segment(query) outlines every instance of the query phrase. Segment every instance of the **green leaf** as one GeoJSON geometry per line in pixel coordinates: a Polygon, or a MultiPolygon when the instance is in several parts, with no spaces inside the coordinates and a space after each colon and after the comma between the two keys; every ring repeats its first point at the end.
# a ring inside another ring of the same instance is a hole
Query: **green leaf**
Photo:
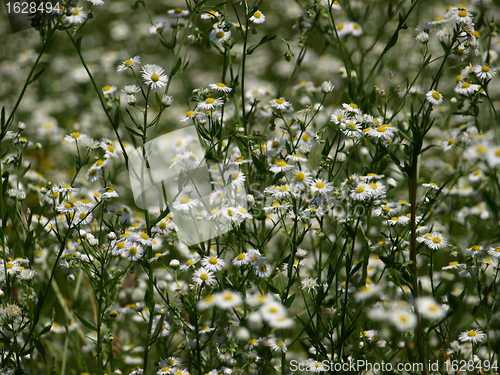
{"type": "Polygon", "coordinates": [[[293,294],[289,297],[288,298],[285,303],[285,305],[288,309],[292,304],[295,299],[296,295],[296,294],[293,294]]]}
{"type": "Polygon", "coordinates": [[[265,36],[261,38],[261,40],[257,43],[249,47],[246,52],[247,55],[251,55],[258,47],[266,43],[275,39],[276,37],[276,35],[265,35],[265,36]]]}
{"type": "Polygon", "coordinates": [[[28,83],[28,85],[32,84],[34,82],[39,79],[44,72],[46,68],[47,67],[43,67],[35,74],[33,78],[32,77],[28,83]]]}
{"type": "Polygon", "coordinates": [[[77,313],[75,312],[76,315],[82,324],[87,328],[91,330],[96,331],[97,329],[93,324],[85,319],[77,313]]]}
{"type": "Polygon", "coordinates": [[[180,68],[182,64],[182,62],[181,58],[178,58],[175,65],[174,66],[171,72],[171,77],[173,77],[177,72],[180,68]]]}

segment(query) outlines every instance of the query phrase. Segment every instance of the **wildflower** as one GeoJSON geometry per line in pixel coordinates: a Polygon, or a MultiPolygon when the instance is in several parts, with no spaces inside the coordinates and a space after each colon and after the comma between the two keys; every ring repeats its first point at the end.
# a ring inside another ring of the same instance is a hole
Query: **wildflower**
{"type": "Polygon", "coordinates": [[[269,263],[266,262],[264,258],[260,258],[254,263],[254,267],[256,275],[261,278],[270,276],[272,272],[272,269],[269,263]]]}
{"type": "Polygon", "coordinates": [[[189,11],[181,8],[175,8],[167,11],[167,14],[170,16],[178,18],[183,17],[185,17],[189,15],[189,11]]]}
{"type": "Polygon", "coordinates": [[[117,71],[120,72],[124,71],[128,69],[132,69],[135,66],[139,64],[140,64],[140,58],[139,56],[135,56],[131,58],[123,61],[117,68],[117,71]]]}
{"type": "Polygon", "coordinates": [[[206,12],[201,15],[201,19],[206,20],[210,20],[217,19],[219,16],[220,18],[220,13],[218,11],[212,10],[207,12],[206,12]]]}
{"type": "Polygon", "coordinates": [[[110,95],[117,91],[117,87],[115,86],[111,86],[107,85],[102,88],[103,95],[110,95]]]}
{"type": "Polygon", "coordinates": [[[253,15],[248,19],[252,22],[256,24],[261,24],[265,22],[265,16],[261,11],[257,10],[253,13],[253,15]]]}
{"type": "Polygon", "coordinates": [[[243,252],[242,252],[235,257],[232,262],[234,265],[241,266],[249,263],[250,261],[249,257],[248,257],[247,253],[243,252]]]}
{"type": "Polygon", "coordinates": [[[466,249],[466,254],[470,256],[474,257],[482,253],[483,251],[483,247],[478,245],[474,245],[466,249]]]}
{"type": "Polygon", "coordinates": [[[316,179],[311,183],[310,188],[312,193],[315,194],[326,194],[332,191],[333,187],[331,183],[325,181],[320,179],[316,179]]]}
{"type": "Polygon", "coordinates": [[[199,285],[204,284],[211,286],[216,285],[217,283],[215,276],[213,272],[209,270],[204,268],[199,268],[201,269],[196,270],[194,274],[193,279],[194,282],[199,285]]]}
{"type": "Polygon", "coordinates": [[[411,312],[404,309],[397,309],[391,312],[390,315],[391,322],[395,325],[398,330],[403,332],[408,331],[414,329],[417,323],[416,316],[411,312]]]}
{"type": "Polygon", "coordinates": [[[74,7],[70,9],[69,10],[69,15],[65,16],[65,19],[68,23],[73,24],[80,24],[84,22],[87,18],[87,14],[85,10],[81,7],[74,7]]]}
{"type": "Polygon", "coordinates": [[[225,264],[224,260],[217,257],[218,256],[211,255],[213,256],[208,256],[203,258],[202,261],[202,265],[210,271],[221,271],[225,264]]]}
{"type": "Polygon", "coordinates": [[[488,65],[475,65],[473,69],[475,75],[482,81],[487,81],[491,79],[495,76],[496,72],[496,70],[492,68],[488,65]]]}
{"type": "Polygon", "coordinates": [[[211,31],[209,36],[211,41],[217,44],[217,45],[221,45],[225,42],[228,41],[231,36],[231,32],[217,27],[213,27],[215,28],[211,31]]]}
{"type": "Polygon", "coordinates": [[[426,246],[433,250],[437,250],[443,248],[447,246],[447,241],[443,235],[439,233],[435,232],[431,233],[429,233],[425,235],[421,238],[421,242],[422,240],[426,246]]]}
{"type": "Polygon", "coordinates": [[[202,203],[197,199],[192,198],[185,196],[178,198],[177,200],[173,202],[172,207],[176,210],[186,212],[191,210],[194,208],[201,207],[202,203]]]}
{"type": "Polygon", "coordinates": [[[438,320],[443,318],[446,314],[443,308],[438,304],[435,301],[432,297],[421,297],[416,301],[417,305],[418,311],[422,316],[431,320],[438,320]]]}
{"type": "Polygon", "coordinates": [[[241,305],[243,301],[241,296],[238,292],[234,292],[229,290],[225,290],[225,291],[218,293],[214,296],[215,301],[214,302],[217,307],[224,309],[229,309],[229,310],[241,305]]]}
{"type": "Polygon", "coordinates": [[[315,278],[307,277],[301,281],[301,288],[308,291],[309,292],[311,292],[311,290],[315,290],[318,287],[317,278],[315,278]]]}
{"type": "Polygon", "coordinates": [[[215,83],[213,83],[208,86],[213,90],[225,93],[228,93],[232,91],[232,89],[233,88],[229,87],[223,83],[219,82],[215,83]]]}
{"type": "Polygon", "coordinates": [[[360,183],[351,191],[350,195],[352,199],[361,201],[369,199],[371,195],[368,185],[364,183],[360,183]]]}
{"type": "Polygon", "coordinates": [[[287,101],[283,97],[281,98],[276,98],[271,100],[270,102],[271,106],[273,109],[285,112],[292,111],[293,109],[292,105],[291,103],[287,101]]]}
{"type": "Polygon", "coordinates": [[[466,331],[462,332],[459,336],[459,341],[464,342],[479,343],[485,341],[487,337],[485,333],[478,329],[474,329],[466,331]]]}
{"type": "Polygon", "coordinates": [[[132,261],[136,261],[142,257],[144,253],[144,252],[143,248],[139,245],[133,245],[125,248],[122,253],[122,256],[132,261]]]}
{"type": "Polygon", "coordinates": [[[223,105],[223,101],[222,100],[218,98],[208,97],[203,101],[199,102],[197,106],[197,110],[208,111],[206,110],[211,111],[218,107],[219,107],[223,105]]]}
{"type": "Polygon", "coordinates": [[[291,169],[293,169],[293,166],[288,164],[286,161],[280,160],[282,161],[275,160],[273,164],[270,169],[270,171],[276,174],[277,173],[285,172],[291,169]]]}
{"type": "Polygon", "coordinates": [[[426,97],[427,101],[434,105],[438,105],[442,103],[443,101],[443,97],[441,93],[435,90],[430,90],[426,95],[426,97]]]}
{"type": "Polygon", "coordinates": [[[157,65],[151,64],[147,64],[142,67],[142,77],[147,85],[152,89],[165,87],[168,82],[168,76],[164,72],[163,68],[157,65]]]}
{"type": "Polygon", "coordinates": [[[455,88],[455,92],[462,95],[467,96],[468,96],[478,91],[480,87],[479,85],[468,83],[470,82],[458,82],[457,86],[455,88]]]}

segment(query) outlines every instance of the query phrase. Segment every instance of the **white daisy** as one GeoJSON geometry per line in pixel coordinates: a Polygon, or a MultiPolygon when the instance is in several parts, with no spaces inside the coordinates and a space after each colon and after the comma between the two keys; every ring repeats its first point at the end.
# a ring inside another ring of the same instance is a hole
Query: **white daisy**
{"type": "Polygon", "coordinates": [[[252,22],[256,24],[261,24],[265,22],[265,16],[261,11],[257,10],[253,13],[253,15],[248,19],[252,22]]]}
{"type": "Polygon", "coordinates": [[[416,300],[418,311],[422,316],[431,320],[438,320],[443,318],[446,314],[445,310],[431,297],[421,297],[416,300]]]}
{"type": "Polygon", "coordinates": [[[117,68],[117,72],[125,71],[126,70],[130,68],[130,69],[139,64],[140,64],[140,57],[138,56],[136,56],[129,59],[123,61],[117,68]]]}
{"type": "Polygon", "coordinates": [[[443,101],[443,97],[441,93],[435,90],[429,90],[431,91],[427,92],[426,97],[427,101],[434,105],[438,105],[442,103],[443,101]]]}
{"type": "Polygon", "coordinates": [[[193,281],[197,284],[199,285],[204,284],[211,286],[216,285],[217,281],[213,272],[209,270],[204,268],[199,268],[201,269],[196,270],[193,277],[193,281]]]}
{"type": "Polygon", "coordinates": [[[223,83],[219,82],[215,83],[213,83],[208,86],[213,90],[221,92],[228,93],[232,91],[232,89],[233,88],[229,87],[223,83]]]}
{"type": "Polygon", "coordinates": [[[142,77],[147,85],[153,89],[157,88],[161,88],[166,86],[168,82],[168,77],[165,73],[163,68],[157,65],[151,64],[147,64],[142,67],[142,77]]]}
{"type": "Polygon", "coordinates": [[[215,255],[210,255],[212,256],[207,256],[203,258],[201,262],[204,267],[210,271],[221,271],[225,264],[224,260],[220,258],[215,255]]]}
{"type": "Polygon", "coordinates": [[[197,106],[197,110],[208,111],[214,110],[214,109],[223,105],[223,103],[222,99],[218,98],[208,97],[203,101],[199,102],[197,106]]]}
{"type": "Polygon", "coordinates": [[[84,22],[87,18],[87,14],[83,8],[81,7],[74,7],[69,10],[69,15],[65,16],[65,19],[68,23],[73,24],[80,24],[84,22]]]}
{"type": "Polygon", "coordinates": [[[291,103],[285,100],[285,98],[281,97],[283,98],[276,98],[271,100],[270,103],[272,108],[276,110],[284,111],[285,112],[292,111],[293,109],[293,107],[291,103]]]}
{"type": "Polygon", "coordinates": [[[215,301],[215,305],[223,309],[230,310],[236,307],[241,305],[243,301],[241,295],[237,292],[227,290],[222,292],[221,292],[214,295],[215,301]]]}
{"type": "Polygon", "coordinates": [[[478,329],[475,329],[471,330],[465,331],[460,334],[458,338],[461,342],[469,342],[476,343],[485,341],[487,337],[487,335],[480,330],[478,329]]]}

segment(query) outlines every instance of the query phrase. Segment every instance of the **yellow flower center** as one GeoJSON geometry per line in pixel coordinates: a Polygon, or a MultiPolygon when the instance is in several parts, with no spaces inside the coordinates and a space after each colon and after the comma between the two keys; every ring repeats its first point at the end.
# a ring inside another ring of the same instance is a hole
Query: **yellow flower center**
{"type": "Polygon", "coordinates": [[[158,82],[160,80],[160,76],[159,75],[155,73],[156,74],[152,74],[151,79],[151,81],[156,82],[158,82]]]}

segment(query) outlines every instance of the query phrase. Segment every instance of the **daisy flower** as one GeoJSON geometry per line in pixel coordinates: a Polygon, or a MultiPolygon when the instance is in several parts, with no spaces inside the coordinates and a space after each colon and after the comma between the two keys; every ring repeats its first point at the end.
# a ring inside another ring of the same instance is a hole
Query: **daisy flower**
{"type": "Polygon", "coordinates": [[[488,254],[491,256],[498,258],[500,258],[500,247],[494,247],[496,248],[491,248],[488,250],[488,254]]]}
{"type": "Polygon", "coordinates": [[[229,290],[225,290],[225,291],[218,293],[214,295],[215,301],[215,305],[223,309],[230,310],[236,307],[241,305],[243,301],[241,296],[238,292],[234,292],[229,290]]]}
{"type": "Polygon", "coordinates": [[[254,267],[256,275],[261,278],[270,276],[272,272],[272,269],[269,263],[266,262],[264,258],[260,258],[254,263],[254,267]]]}
{"type": "Polygon", "coordinates": [[[189,11],[181,8],[175,8],[167,11],[167,13],[169,16],[178,18],[187,16],[189,15],[189,11]]]}
{"type": "Polygon", "coordinates": [[[180,118],[180,121],[183,122],[187,121],[196,117],[198,113],[195,111],[191,110],[187,112],[186,111],[185,115],[180,118]]]}
{"type": "Polygon", "coordinates": [[[173,202],[172,207],[176,210],[186,212],[192,209],[192,208],[201,207],[202,203],[197,199],[193,199],[186,196],[185,197],[181,197],[175,201],[173,202]]]}
{"type": "Polygon", "coordinates": [[[443,97],[441,93],[435,90],[429,90],[431,91],[427,92],[426,97],[427,101],[434,105],[438,105],[442,103],[443,101],[443,97]]]}
{"type": "Polygon", "coordinates": [[[310,188],[312,193],[317,194],[326,194],[332,191],[333,187],[331,183],[325,181],[320,179],[316,179],[311,183],[310,188]]]}
{"type": "Polygon", "coordinates": [[[233,88],[229,87],[223,83],[219,82],[215,83],[213,83],[208,86],[213,90],[221,92],[228,93],[232,91],[232,89],[233,88]]]}
{"type": "Polygon", "coordinates": [[[301,281],[301,288],[304,290],[308,290],[306,291],[311,292],[311,290],[315,290],[318,287],[317,278],[315,278],[307,277],[301,281]]]}
{"type": "Polygon", "coordinates": [[[447,241],[445,237],[441,234],[436,232],[432,233],[429,233],[423,236],[423,241],[426,246],[433,250],[437,250],[443,248],[447,246],[447,241]]]}
{"type": "Polygon", "coordinates": [[[250,261],[249,257],[248,257],[247,253],[243,252],[242,252],[235,257],[232,262],[234,265],[241,266],[248,264],[250,261]]]}
{"type": "Polygon", "coordinates": [[[437,304],[433,297],[421,297],[417,299],[416,303],[419,313],[426,318],[433,320],[438,320],[443,318],[446,314],[445,310],[443,309],[441,305],[437,304]]]}
{"type": "Polygon", "coordinates": [[[483,250],[482,246],[476,245],[474,245],[466,249],[466,254],[470,256],[474,257],[478,255],[482,254],[483,250]]]}
{"type": "Polygon", "coordinates": [[[286,311],[282,304],[276,301],[272,300],[266,303],[261,307],[259,311],[261,314],[263,319],[267,321],[270,325],[278,318],[286,316],[286,311]]]}
{"type": "Polygon", "coordinates": [[[198,103],[197,108],[197,110],[208,111],[206,110],[211,111],[218,107],[222,106],[224,104],[223,103],[222,99],[210,97],[208,97],[203,101],[198,103]]]}
{"type": "Polygon", "coordinates": [[[361,112],[358,105],[354,103],[348,103],[350,104],[343,103],[342,106],[345,111],[356,114],[360,114],[361,112]]]}
{"type": "Polygon", "coordinates": [[[270,101],[270,104],[273,109],[287,112],[293,110],[292,104],[284,99],[285,98],[275,98],[270,101]]]}
{"type": "Polygon", "coordinates": [[[449,270],[453,270],[461,268],[465,268],[466,266],[466,264],[461,264],[457,261],[450,261],[447,266],[442,267],[442,270],[446,270],[445,271],[449,270]]]}
{"type": "Polygon", "coordinates": [[[484,334],[481,330],[475,329],[474,330],[470,330],[462,332],[459,336],[458,339],[462,342],[469,342],[476,343],[485,341],[487,337],[485,333],[484,334]]]}
{"type": "Polygon", "coordinates": [[[476,65],[478,66],[474,66],[473,70],[475,75],[481,80],[484,81],[490,80],[496,74],[496,70],[492,68],[488,65],[476,65]]]}
{"type": "Polygon", "coordinates": [[[408,331],[414,329],[417,323],[416,316],[412,312],[402,309],[398,309],[391,312],[389,316],[391,321],[398,330],[402,332],[408,331]]]}
{"type": "Polygon", "coordinates": [[[363,201],[368,199],[371,197],[371,193],[369,188],[367,184],[363,183],[361,183],[357,185],[355,189],[351,191],[350,196],[352,199],[357,200],[363,201]]]}
{"type": "Polygon", "coordinates": [[[312,180],[311,179],[309,172],[303,170],[299,170],[294,172],[291,178],[291,183],[296,186],[305,186],[310,184],[312,180]]]}
{"type": "Polygon", "coordinates": [[[116,92],[118,87],[114,86],[107,85],[102,87],[102,91],[104,95],[110,95],[116,92]]]}
{"type": "Polygon", "coordinates": [[[349,137],[353,137],[357,138],[361,136],[360,130],[361,132],[361,127],[357,122],[353,121],[349,121],[345,122],[341,122],[339,125],[341,131],[345,136],[349,137]]]}
{"type": "Polygon", "coordinates": [[[201,268],[197,270],[196,270],[193,277],[193,281],[197,284],[200,285],[205,284],[211,286],[216,285],[217,281],[213,272],[205,268],[201,268]]]}
{"type": "Polygon", "coordinates": [[[230,31],[226,31],[217,27],[213,27],[215,28],[211,31],[209,36],[211,41],[219,45],[221,45],[225,42],[231,37],[231,33],[230,31]]]}
{"type": "Polygon", "coordinates": [[[73,24],[80,24],[84,22],[87,18],[87,14],[83,8],[81,7],[74,7],[69,10],[69,15],[66,16],[65,19],[68,23],[73,24]]]}
{"type": "Polygon", "coordinates": [[[201,19],[206,20],[213,20],[218,18],[219,16],[220,18],[220,13],[214,10],[212,10],[207,12],[206,12],[201,15],[201,19]]]}
{"type": "Polygon", "coordinates": [[[461,95],[468,96],[472,94],[480,89],[480,86],[476,84],[472,84],[468,82],[462,81],[460,82],[458,82],[458,83],[454,90],[459,94],[461,95]]]}
{"type": "Polygon", "coordinates": [[[122,255],[123,257],[132,261],[135,261],[139,259],[143,256],[144,252],[143,248],[139,245],[135,244],[133,246],[127,247],[123,250],[122,255]]]}
{"type": "Polygon", "coordinates": [[[307,162],[307,159],[303,156],[299,154],[295,153],[296,154],[287,155],[286,158],[287,160],[295,162],[307,162]]]}
{"type": "Polygon", "coordinates": [[[218,256],[211,255],[213,256],[207,256],[203,258],[201,262],[204,267],[205,268],[210,271],[221,271],[225,264],[224,260],[217,257],[218,256]]]}
{"type": "Polygon", "coordinates": [[[142,77],[147,85],[152,89],[165,87],[168,82],[168,76],[164,72],[163,68],[157,65],[151,64],[147,64],[142,67],[142,77]]]}
{"type": "Polygon", "coordinates": [[[121,72],[140,64],[140,57],[138,56],[136,56],[129,59],[123,61],[117,68],[117,72],[121,72]]]}
{"type": "Polygon", "coordinates": [[[248,19],[252,22],[256,24],[261,24],[265,22],[265,16],[261,11],[257,10],[253,13],[253,15],[248,19]]]}
{"type": "Polygon", "coordinates": [[[280,160],[282,161],[275,160],[273,164],[270,169],[270,171],[276,174],[281,172],[285,172],[289,170],[293,169],[293,166],[288,164],[286,161],[280,160]]]}
{"type": "Polygon", "coordinates": [[[447,14],[448,18],[459,24],[466,25],[471,25],[472,23],[472,18],[468,11],[464,8],[460,7],[454,7],[447,14]]]}

